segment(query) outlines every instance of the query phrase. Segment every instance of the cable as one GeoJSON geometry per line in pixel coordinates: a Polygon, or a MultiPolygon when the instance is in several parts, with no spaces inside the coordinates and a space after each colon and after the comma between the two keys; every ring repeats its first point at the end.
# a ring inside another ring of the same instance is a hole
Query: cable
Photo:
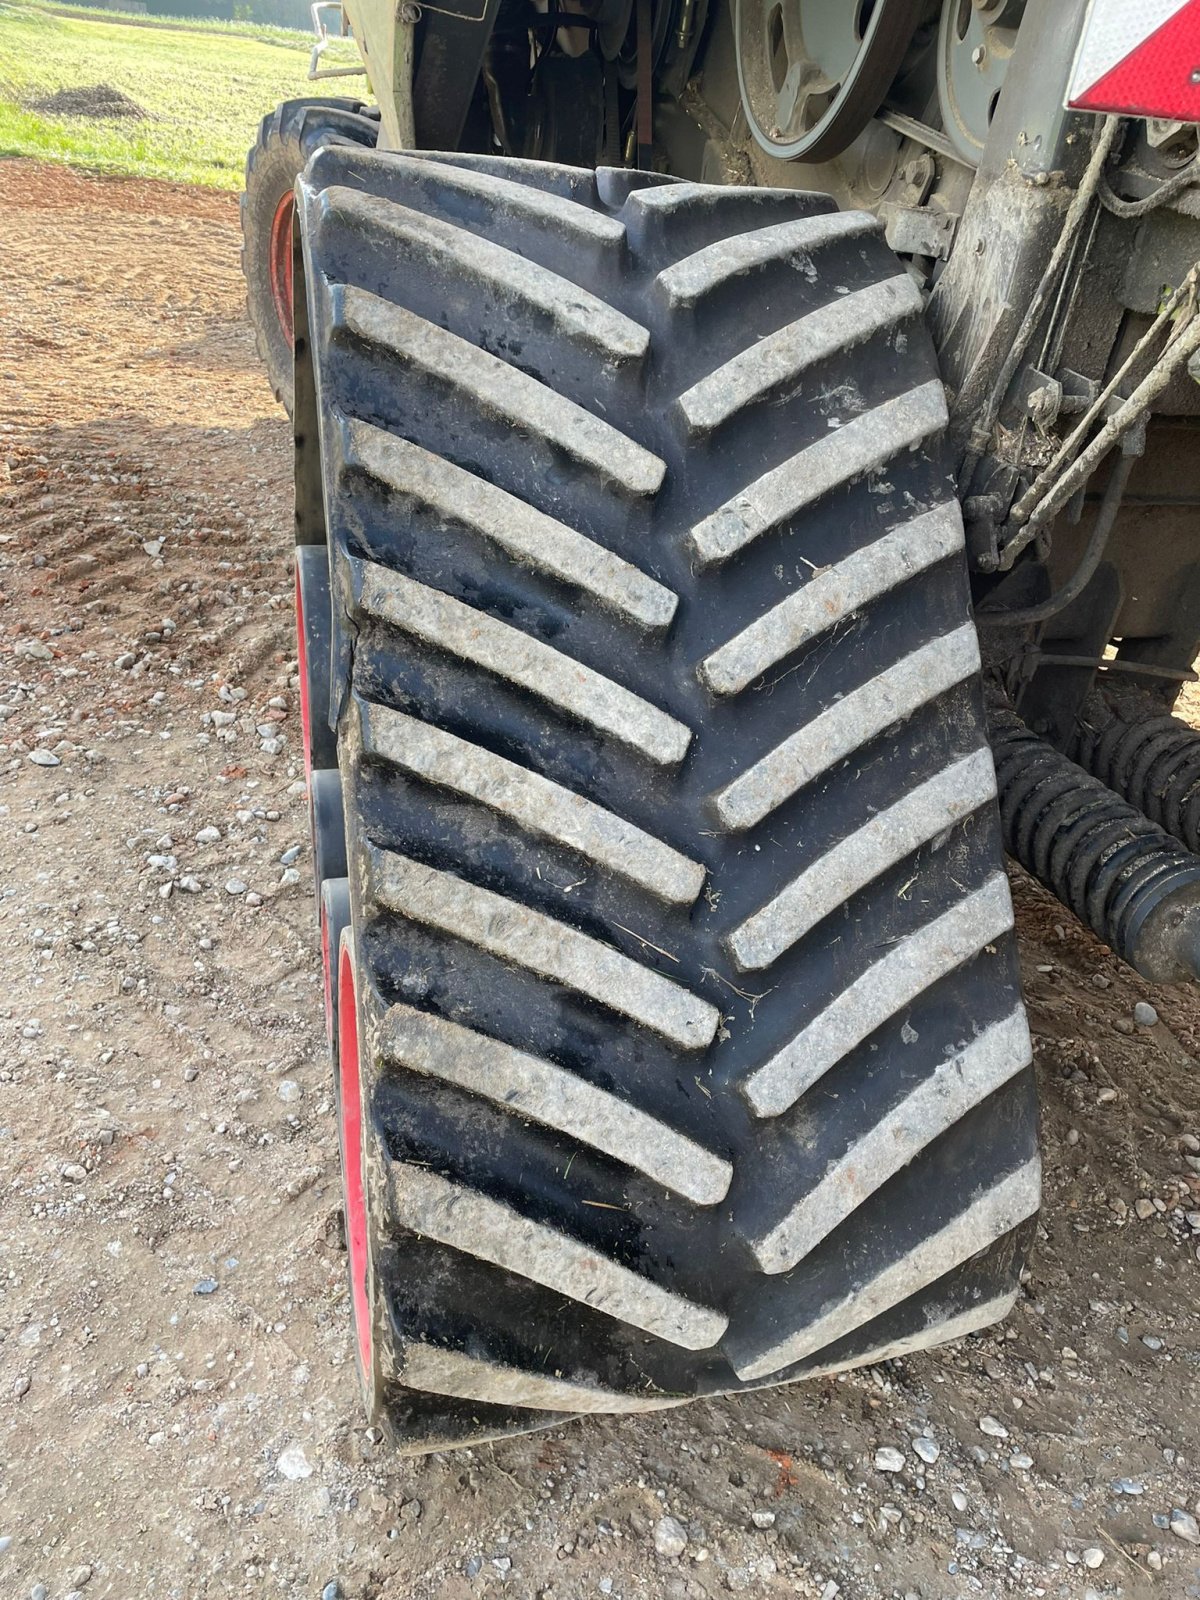
{"type": "Polygon", "coordinates": [[[979,461],[988,447],[1000,408],[1032,338],[1062,266],[1094,196],[1103,170],[1121,127],[1121,118],[1109,115],[1100,125],[1093,152],[1068,209],[1057,241],[1016,335],[989,394],[971,430],[970,442],[958,475],[958,489],[961,498],[966,493],[979,461]]]}
{"type": "MultiPolygon", "coordinates": [[[[1173,318],[1186,301],[1194,299],[1200,276],[1200,263],[1196,263],[1187,273],[1150,326],[1118,369],[1010,512],[1008,522],[1023,526],[1047,491],[1058,469],[1072,460],[1092,425],[1158,334],[1173,318]]],[[[1169,337],[1159,359],[1167,355],[1172,342],[1169,337]]]]}
{"type": "Polygon", "coordinates": [[[1102,172],[1097,187],[1097,195],[1102,205],[1116,216],[1127,219],[1135,219],[1144,217],[1195,185],[1200,184],[1200,156],[1197,156],[1185,167],[1170,178],[1163,181],[1151,195],[1139,200],[1125,200],[1114,193],[1102,172]]]}
{"type": "Polygon", "coordinates": [[[1016,554],[1026,547],[1040,529],[1052,520],[1083,484],[1115,444],[1143,420],[1153,402],[1200,347],[1200,315],[1194,315],[1175,337],[1146,376],[1110,417],[1091,442],[1043,495],[1016,534],[1003,545],[1005,564],[1010,565],[1016,554]]]}
{"type": "Polygon", "coordinates": [[[1096,572],[1112,531],[1136,456],[1131,452],[1121,455],[1111,472],[1097,516],[1082,557],[1073,575],[1045,601],[1019,608],[981,608],[975,613],[979,622],[997,626],[1026,626],[1042,622],[1062,611],[1080,595],[1096,572]]]}

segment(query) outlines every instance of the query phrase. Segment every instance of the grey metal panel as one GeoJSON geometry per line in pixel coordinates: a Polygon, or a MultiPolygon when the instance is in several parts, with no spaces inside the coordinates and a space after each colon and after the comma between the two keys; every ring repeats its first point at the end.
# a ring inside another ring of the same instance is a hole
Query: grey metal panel
{"type": "Polygon", "coordinates": [[[344,9],[367,71],[369,86],[379,105],[381,114],[380,149],[412,148],[415,144],[412,89],[415,22],[405,18],[417,15],[417,7],[402,0],[344,0],[344,9]]]}

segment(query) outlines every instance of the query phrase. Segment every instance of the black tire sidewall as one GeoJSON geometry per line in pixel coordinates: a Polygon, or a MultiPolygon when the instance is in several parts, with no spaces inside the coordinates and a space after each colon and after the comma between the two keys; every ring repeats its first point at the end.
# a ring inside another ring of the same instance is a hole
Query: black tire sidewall
{"type": "Polygon", "coordinates": [[[375,137],[361,101],[328,98],[323,100],[285,102],[263,122],[247,161],[245,188],[241,198],[242,264],[247,286],[248,309],[258,345],[275,396],[291,416],[294,396],[293,347],[280,323],[271,286],[271,244],[274,221],[281,201],[294,190],[295,182],[314,150],[325,142],[352,143],[357,136],[356,124],[362,123],[362,144],[373,145],[375,137]],[[347,125],[355,130],[352,138],[347,125]]]}
{"type": "Polygon", "coordinates": [[[243,264],[247,285],[248,308],[273,391],[290,415],[292,409],[294,388],[293,351],[278,316],[271,285],[271,243],[274,220],[282,199],[291,192],[307,158],[298,137],[273,133],[260,141],[248,165],[246,187],[242,198],[243,264]]]}

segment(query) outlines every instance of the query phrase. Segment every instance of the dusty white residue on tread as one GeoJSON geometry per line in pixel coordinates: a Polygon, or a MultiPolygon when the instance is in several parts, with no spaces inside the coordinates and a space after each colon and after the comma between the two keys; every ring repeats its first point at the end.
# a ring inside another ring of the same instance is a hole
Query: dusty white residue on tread
{"type": "Polygon", "coordinates": [[[624,242],[626,229],[617,219],[572,199],[447,160],[428,160],[415,153],[387,151],[386,160],[389,170],[403,172],[406,192],[412,204],[417,194],[440,208],[446,190],[475,202],[491,213],[524,222],[533,236],[539,230],[577,240],[581,248],[589,245],[614,249],[624,242]]]}
{"type": "MultiPolygon", "coordinates": [[[[684,179],[671,184],[658,184],[632,190],[627,201],[629,208],[647,212],[662,213],[681,211],[693,214],[699,209],[716,210],[729,199],[731,191],[728,187],[722,189],[709,184],[684,179]]],[[[738,197],[763,197],[770,203],[787,203],[778,189],[754,188],[747,186],[736,191],[738,197]]]]}
{"type": "Polygon", "coordinates": [[[923,296],[908,273],[901,273],[821,306],[766,336],[713,370],[679,397],[678,405],[692,433],[702,434],[717,428],[745,407],[785,392],[808,368],[850,348],[901,319],[921,314],[923,296]]]}
{"type": "Polygon", "coordinates": [[[1015,1289],[1007,1293],[991,1298],[956,1314],[939,1318],[930,1322],[922,1329],[888,1342],[873,1346],[856,1355],[828,1366],[821,1365],[803,1372],[803,1378],[828,1376],[888,1360],[961,1339],[1003,1320],[1011,1312],[1020,1292],[1015,1289]]]}
{"type": "Polygon", "coordinates": [[[868,213],[832,211],[760,227],[711,244],[663,270],[656,281],[673,310],[691,306],[721,286],[776,261],[792,262],[798,269],[812,272],[811,253],[831,243],[881,231],[877,219],[868,213]]]}
{"type": "Polygon", "coordinates": [[[388,707],[357,701],[363,751],[431,783],[465,796],[509,818],[533,833],[568,847],[668,903],[690,905],[699,893],[705,878],[705,868],[607,809],[525,767],[470,742],[388,707]]]}
{"type": "Polygon", "coordinates": [[[692,528],[689,539],[696,558],[705,565],[723,561],[764,534],[789,522],[808,506],[830,492],[879,467],[903,450],[914,448],[945,426],[947,414],[944,390],[938,379],[880,404],[837,427],[755,481],[692,528]]]}
{"type": "Polygon", "coordinates": [[[1029,1064],[1033,1054],[1023,1007],[990,1027],[953,1056],[939,1062],[927,1078],[914,1085],[904,1099],[885,1113],[828,1168],[816,1185],[773,1226],[749,1241],[762,1270],[771,1273],[785,1272],[805,1257],[861,1204],[930,1143],[1029,1064]]]}
{"type": "Polygon", "coordinates": [[[659,490],[665,475],[665,463],[614,427],[494,355],[391,302],[352,285],[334,285],[331,290],[334,324],[359,338],[383,347],[436,385],[449,385],[460,403],[546,442],[632,496],[649,498],[659,490]]]}
{"type": "Polygon", "coordinates": [[[534,1221],[471,1188],[449,1180],[429,1170],[393,1160],[388,1171],[394,1221],[422,1236],[486,1261],[685,1349],[708,1349],[720,1339],[729,1321],[722,1313],[687,1300],[559,1230],[534,1221]]]}
{"type": "Polygon", "coordinates": [[[934,639],[836,701],[752,765],[717,794],[714,806],[724,827],[737,831],[752,827],[791,796],[890,727],[906,719],[978,670],[980,662],[977,638],[973,624],[967,623],[952,633],[934,639]]]}
{"type": "Polygon", "coordinates": [[[995,796],[995,775],[990,749],[985,748],[963,757],[874,816],[805,869],[764,906],[741,923],[728,937],[727,946],[743,972],[765,968],[852,894],[995,796]]]}
{"type": "Polygon", "coordinates": [[[432,1344],[404,1341],[401,1351],[400,1381],[415,1390],[488,1404],[584,1414],[639,1413],[673,1408],[685,1403],[688,1397],[675,1398],[615,1391],[590,1384],[528,1371],[432,1344]]]}
{"type": "Polygon", "coordinates": [[[681,985],[561,921],[439,869],[431,868],[398,853],[367,847],[371,896],[404,917],[482,948],[498,958],[559,983],[689,1049],[703,1049],[712,1041],[721,1017],[716,1008],[681,985]]]}
{"type": "Polygon", "coordinates": [[[844,621],[864,605],[964,547],[960,507],[955,500],[925,512],[821,571],[708,656],[699,669],[699,677],[715,694],[736,694],[785,657],[844,621]]]}
{"type": "Polygon", "coordinates": [[[1019,1169],[980,1193],[956,1217],[864,1282],[853,1282],[842,1296],[816,1307],[780,1338],[776,1332],[765,1347],[746,1334],[725,1343],[733,1367],[742,1380],[765,1377],[817,1352],[926,1287],[1009,1232],[1035,1213],[1040,1202],[1040,1157],[1034,1156],[1019,1169]]]}
{"type": "Polygon", "coordinates": [[[367,614],[517,685],[582,722],[638,750],[658,764],[673,765],[684,759],[692,732],[667,713],[557,649],[446,594],[375,563],[350,560],[351,570],[359,580],[359,604],[367,614]]]}
{"type": "Polygon", "coordinates": [[[731,1165],[662,1121],[561,1067],[431,1013],[393,1003],[380,1023],[379,1048],[385,1058],[485,1097],[512,1112],[562,1132],[606,1154],[699,1205],[713,1205],[727,1194],[732,1175],[731,1165]]]}
{"type": "Polygon", "coordinates": [[[591,539],[478,476],[406,440],[362,421],[345,421],[346,458],[403,497],[427,507],[445,522],[458,523],[498,546],[522,564],[574,586],[611,611],[645,628],[660,629],[670,624],[679,602],[675,593],[591,539]]]}
{"type": "Polygon", "coordinates": [[[555,333],[584,347],[594,357],[620,364],[641,359],[651,343],[648,330],[560,275],[459,226],[366,193],[340,186],[324,190],[324,203],[355,231],[385,235],[391,258],[399,264],[418,261],[423,271],[441,271],[455,282],[495,294],[514,311],[541,316],[553,322],[555,333]]]}
{"type": "Polygon", "coordinates": [[[902,939],[832,1000],[810,1023],[745,1079],[742,1090],[755,1116],[766,1117],[783,1113],[844,1056],[938,980],[965,963],[1013,927],[1012,903],[1006,876],[998,871],[983,885],[930,922],[902,939]]]}

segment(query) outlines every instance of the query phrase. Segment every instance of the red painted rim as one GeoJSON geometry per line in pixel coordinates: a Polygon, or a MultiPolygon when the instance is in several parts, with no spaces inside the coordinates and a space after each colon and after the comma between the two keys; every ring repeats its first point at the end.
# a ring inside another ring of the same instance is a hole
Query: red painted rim
{"type": "Polygon", "coordinates": [[[349,940],[345,939],[339,953],[338,987],[339,1081],[338,1112],[340,1118],[346,1226],[353,1314],[361,1373],[365,1386],[371,1387],[374,1368],[368,1275],[369,1261],[365,1190],[363,1178],[363,1142],[359,1047],[354,967],[349,940]]]}
{"type": "Polygon", "coordinates": [[[279,202],[272,222],[268,266],[271,291],[281,329],[289,346],[294,348],[293,291],[293,239],[294,195],[289,191],[279,202]]]}
{"type": "Polygon", "coordinates": [[[308,680],[306,630],[299,558],[297,553],[295,573],[295,599],[297,638],[297,652],[299,687],[299,703],[306,781],[311,777],[312,766],[311,751],[311,710],[309,700],[309,684],[308,680]]]}

